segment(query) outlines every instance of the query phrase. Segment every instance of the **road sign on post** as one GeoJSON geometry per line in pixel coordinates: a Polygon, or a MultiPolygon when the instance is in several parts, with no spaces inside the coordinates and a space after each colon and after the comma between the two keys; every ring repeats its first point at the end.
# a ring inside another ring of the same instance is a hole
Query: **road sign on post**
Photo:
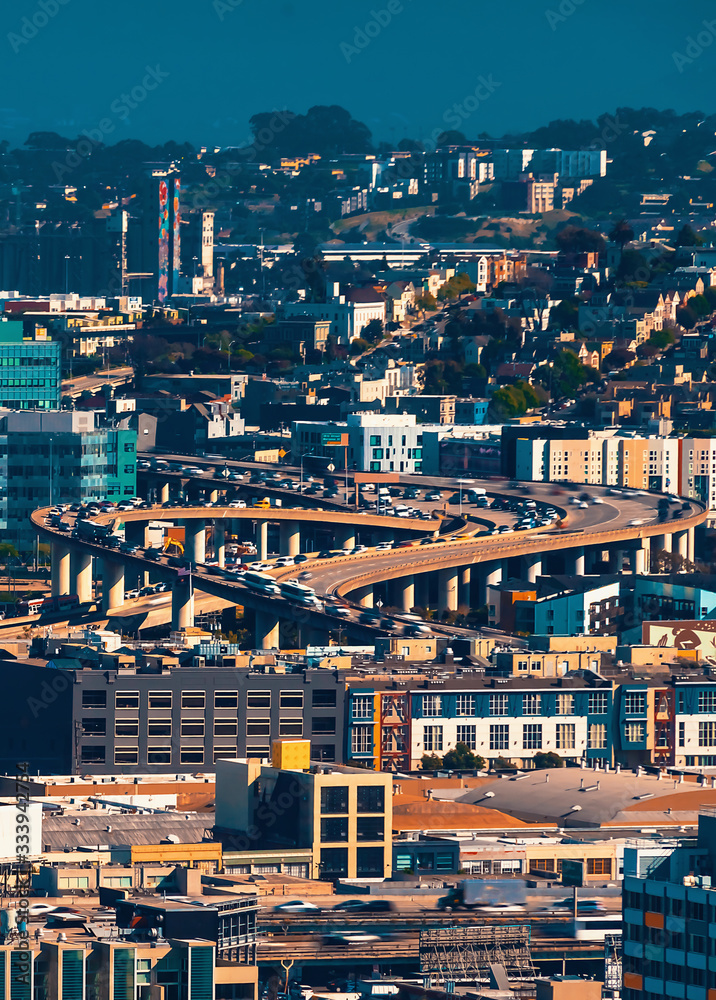
{"type": "Polygon", "coordinates": [[[562,883],[565,887],[569,886],[574,887],[582,887],[584,883],[584,862],[580,860],[570,859],[562,859],[562,883]]]}
{"type": "Polygon", "coordinates": [[[321,435],[321,445],[324,447],[334,446],[335,447],[345,447],[348,443],[348,435],[344,433],[331,431],[329,432],[323,432],[321,435]]]}

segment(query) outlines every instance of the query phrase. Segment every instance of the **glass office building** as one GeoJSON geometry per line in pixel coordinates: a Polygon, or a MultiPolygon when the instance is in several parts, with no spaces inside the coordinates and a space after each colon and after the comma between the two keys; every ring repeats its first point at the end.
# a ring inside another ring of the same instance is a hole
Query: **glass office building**
{"type": "Polygon", "coordinates": [[[36,327],[33,339],[23,336],[23,321],[4,318],[0,320],[0,407],[21,410],[59,410],[61,398],[61,343],[49,339],[44,328],[36,327]]]}

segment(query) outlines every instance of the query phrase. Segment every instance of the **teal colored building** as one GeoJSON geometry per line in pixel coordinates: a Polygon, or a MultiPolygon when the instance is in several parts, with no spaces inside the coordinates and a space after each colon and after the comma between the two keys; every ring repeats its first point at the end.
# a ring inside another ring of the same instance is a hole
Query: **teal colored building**
{"type": "Polygon", "coordinates": [[[23,410],[59,410],[61,398],[61,344],[48,338],[42,329],[35,330],[34,339],[23,336],[23,321],[1,318],[0,323],[0,408],[23,410]]]}
{"type": "Polygon", "coordinates": [[[22,553],[31,554],[35,543],[35,535],[29,521],[30,514],[37,508],[58,503],[76,503],[106,498],[116,502],[136,495],[136,458],[137,432],[125,426],[99,426],[96,413],[75,411],[25,412],[15,410],[0,412],[0,526],[4,540],[10,542],[22,553]]]}

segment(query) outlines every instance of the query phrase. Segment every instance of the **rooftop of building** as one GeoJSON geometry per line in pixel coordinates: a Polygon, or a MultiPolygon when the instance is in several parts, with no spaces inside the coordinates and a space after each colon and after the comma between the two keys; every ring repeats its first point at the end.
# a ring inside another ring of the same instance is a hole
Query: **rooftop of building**
{"type": "Polygon", "coordinates": [[[44,817],[42,828],[43,849],[49,852],[87,848],[91,850],[106,846],[121,846],[157,845],[162,843],[193,844],[212,839],[207,832],[213,825],[213,814],[160,812],[151,814],[133,815],[125,813],[94,813],[86,812],[64,815],[49,815],[44,817]]]}

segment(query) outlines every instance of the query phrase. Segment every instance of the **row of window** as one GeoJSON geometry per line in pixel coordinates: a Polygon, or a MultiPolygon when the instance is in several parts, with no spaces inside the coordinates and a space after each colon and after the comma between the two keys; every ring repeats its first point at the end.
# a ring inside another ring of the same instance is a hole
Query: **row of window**
{"type": "MultiPolygon", "coordinates": [[[[522,750],[541,750],[543,746],[543,724],[522,724],[522,750]]],[[[489,741],[489,750],[494,751],[510,750],[510,728],[508,724],[495,724],[490,726],[489,741]]],[[[557,724],[554,745],[556,750],[574,750],[576,746],[576,724],[557,724]]],[[[425,726],[423,732],[423,744],[425,752],[442,752],[444,748],[443,726],[425,726]]],[[[588,727],[587,749],[605,749],[607,745],[607,733],[605,724],[593,724],[588,727]]],[[[463,742],[472,750],[477,750],[477,734],[475,726],[457,726],[457,742],[463,742]]]]}
{"type": "MultiPolygon", "coordinates": [[[[212,762],[212,754],[205,754],[203,745],[180,747],[178,761],[181,765],[201,765],[212,762]]],[[[93,765],[104,765],[108,763],[105,746],[82,745],[80,759],[82,764],[93,765]]],[[[113,765],[118,766],[137,766],[139,762],[139,747],[115,747],[113,757],[113,765]]],[[[146,763],[150,765],[172,765],[172,748],[164,746],[147,748],[146,763]]],[[[213,763],[221,759],[235,759],[238,755],[236,745],[213,746],[213,763]]],[[[175,754],[174,763],[178,762],[175,754]]],[[[253,756],[250,752],[246,756],[253,756]]]]}
{"type": "MultiPolygon", "coordinates": [[[[385,813],[385,790],[384,785],[375,785],[362,785],[357,787],[357,813],[385,813]]],[[[348,814],[349,806],[349,790],[347,786],[328,786],[321,789],[321,814],[348,814]]]]}
{"type": "MultiPolygon", "coordinates": [[[[445,700],[441,694],[428,694],[422,696],[421,704],[423,717],[442,717],[445,700]]],[[[588,693],[588,714],[593,715],[607,714],[609,710],[609,693],[599,691],[588,693]]],[[[505,693],[489,694],[489,716],[506,716],[514,714],[509,708],[509,694],[505,693]]],[[[538,693],[528,693],[521,696],[522,715],[529,716],[541,715],[543,706],[543,696],[538,693]]],[[[455,698],[455,716],[470,717],[475,716],[476,696],[471,694],[457,694],[455,698]]],[[[556,695],[556,715],[575,715],[575,696],[571,693],[561,693],[556,695]]],[[[362,699],[354,699],[354,705],[362,699]]],[[[354,708],[354,717],[359,718],[354,708]]]]}
{"type": "MultiPolygon", "coordinates": [[[[358,816],[356,822],[356,841],[372,841],[376,842],[383,841],[385,837],[384,816],[358,816]]],[[[349,842],[348,817],[331,817],[321,819],[321,842],[349,842]]]]}
{"type": "MultiPolygon", "coordinates": [[[[171,717],[156,717],[148,720],[146,724],[146,735],[150,738],[171,738],[178,728],[181,737],[204,737],[207,732],[204,717],[190,717],[180,719],[178,727],[171,717]]],[[[239,723],[236,717],[216,717],[213,723],[213,734],[215,738],[238,737],[239,723]]],[[[139,738],[139,719],[115,719],[114,734],[115,738],[139,738]]],[[[278,726],[279,737],[303,737],[304,730],[303,719],[299,718],[279,719],[278,726]]],[[[82,735],[92,737],[107,737],[107,720],[103,718],[82,718],[82,735]]],[[[270,737],[272,733],[271,719],[250,720],[246,720],[246,737],[270,737]]],[[[311,734],[320,735],[335,735],[336,728],[335,719],[330,717],[325,719],[312,719],[311,734]]]]}
{"type": "MultiPolygon", "coordinates": [[[[182,709],[205,709],[207,700],[207,692],[202,690],[185,690],[180,693],[179,703],[182,709]]],[[[271,709],[273,692],[268,690],[256,690],[246,692],[246,710],[271,709]]],[[[147,708],[152,709],[172,709],[174,693],[170,690],[149,690],[147,694],[147,708]]],[[[215,709],[239,709],[239,690],[216,690],[213,694],[213,704],[215,709]]],[[[291,709],[302,710],[304,706],[304,692],[300,690],[287,690],[278,692],[278,705],[280,709],[291,709]]],[[[86,709],[103,709],[107,707],[107,692],[103,689],[85,689],[82,693],[82,707],[86,709]]],[[[140,709],[140,691],[115,691],[114,709],[126,710],[140,709]]],[[[326,691],[316,690],[313,694],[313,707],[327,708],[336,706],[336,692],[331,690],[326,691]]]]}

